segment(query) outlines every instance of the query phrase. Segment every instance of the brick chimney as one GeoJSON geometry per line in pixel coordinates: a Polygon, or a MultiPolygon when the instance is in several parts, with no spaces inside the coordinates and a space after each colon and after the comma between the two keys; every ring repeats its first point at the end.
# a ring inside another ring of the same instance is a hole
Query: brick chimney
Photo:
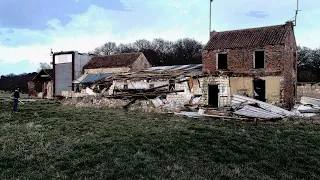
{"type": "Polygon", "coordinates": [[[210,39],[215,35],[217,34],[217,31],[214,30],[210,32],[210,39]]]}

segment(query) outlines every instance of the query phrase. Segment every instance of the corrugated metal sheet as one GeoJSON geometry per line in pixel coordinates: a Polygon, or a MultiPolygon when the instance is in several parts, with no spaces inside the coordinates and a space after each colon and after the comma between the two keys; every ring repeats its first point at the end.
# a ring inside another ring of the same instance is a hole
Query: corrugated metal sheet
{"type": "Polygon", "coordinates": [[[189,71],[194,70],[202,70],[202,64],[193,64],[189,65],[182,65],[166,66],[152,67],[146,70],[143,71],[149,72],[153,72],[170,71],[175,71],[179,70],[186,71],[191,70],[189,71]]]}
{"type": "Polygon", "coordinates": [[[72,89],[72,63],[66,63],[64,64],[56,64],[55,67],[55,94],[57,95],[61,95],[61,92],[64,91],[71,91],[72,89]]]}
{"type": "Polygon", "coordinates": [[[273,112],[267,111],[263,109],[247,105],[244,106],[244,107],[239,110],[235,111],[234,114],[242,116],[249,117],[265,119],[274,119],[283,118],[285,117],[281,115],[273,112]]]}
{"type": "Polygon", "coordinates": [[[236,107],[242,104],[244,105],[247,104],[257,104],[263,109],[269,112],[271,112],[276,113],[280,115],[289,117],[291,116],[295,116],[295,114],[282,108],[276,106],[260,101],[248,97],[237,95],[233,95],[232,102],[231,100],[231,105],[232,107],[236,107]]]}
{"type": "Polygon", "coordinates": [[[92,83],[98,81],[102,79],[113,75],[114,74],[108,73],[103,73],[101,74],[85,74],[81,76],[81,77],[74,81],[72,82],[75,83],[92,83]]]}

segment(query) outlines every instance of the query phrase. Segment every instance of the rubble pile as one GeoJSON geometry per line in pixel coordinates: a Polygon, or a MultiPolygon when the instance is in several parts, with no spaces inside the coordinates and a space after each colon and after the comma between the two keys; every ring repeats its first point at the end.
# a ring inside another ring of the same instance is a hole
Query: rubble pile
{"type": "Polygon", "coordinates": [[[307,97],[301,97],[300,104],[297,104],[294,108],[293,110],[298,116],[303,117],[311,117],[315,116],[320,115],[320,99],[313,98],[307,97]]]}
{"type": "Polygon", "coordinates": [[[129,100],[115,99],[108,98],[102,97],[88,96],[84,96],[86,97],[78,97],[66,99],[63,101],[63,105],[69,106],[80,107],[85,107],[100,108],[104,107],[111,108],[121,108],[123,107],[130,102],[129,100]]]}
{"type": "Polygon", "coordinates": [[[84,108],[82,107],[93,108],[124,108],[130,111],[138,111],[148,113],[152,113],[175,112],[180,111],[183,107],[183,105],[179,104],[170,103],[164,104],[163,102],[161,106],[158,106],[160,105],[154,103],[155,100],[147,100],[139,99],[134,101],[127,99],[119,99],[109,98],[101,96],[87,96],[83,97],[77,97],[65,99],[63,101],[63,105],[84,108]]]}

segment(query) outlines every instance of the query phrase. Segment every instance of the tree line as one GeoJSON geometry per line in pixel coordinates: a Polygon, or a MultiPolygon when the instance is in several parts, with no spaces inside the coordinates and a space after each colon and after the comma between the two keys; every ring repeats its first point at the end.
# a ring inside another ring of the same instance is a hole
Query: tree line
{"type": "Polygon", "coordinates": [[[313,49],[306,47],[302,47],[298,46],[298,82],[320,82],[320,48],[313,49]]]}
{"type": "Polygon", "coordinates": [[[169,41],[159,38],[152,41],[149,41],[144,39],[138,40],[132,43],[124,44],[120,44],[118,45],[114,42],[108,42],[99,47],[96,48],[92,53],[99,55],[108,55],[124,53],[137,52],[143,52],[146,57],[153,66],[175,65],[192,64],[202,64],[202,52],[204,45],[197,41],[193,39],[187,38],[180,39],[176,41],[169,41]]]}
{"type": "Polygon", "coordinates": [[[37,74],[36,72],[31,72],[33,73],[25,73],[17,75],[13,74],[5,75],[6,76],[1,76],[0,81],[0,90],[8,91],[10,92],[14,90],[17,86],[22,91],[20,92],[27,93],[28,91],[28,87],[27,83],[33,79],[37,74]]]}

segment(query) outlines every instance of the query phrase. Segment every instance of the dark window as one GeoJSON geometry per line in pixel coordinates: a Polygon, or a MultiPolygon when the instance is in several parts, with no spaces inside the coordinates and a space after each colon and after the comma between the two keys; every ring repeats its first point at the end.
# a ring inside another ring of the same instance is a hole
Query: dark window
{"type": "Polygon", "coordinates": [[[254,54],[255,52],[254,57],[254,62],[255,60],[254,64],[254,68],[257,69],[261,69],[265,68],[265,51],[255,51],[254,54]]]}
{"type": "Polygon", "coordinates": [[[124,89],[128,89],[128,84],[124,84],[124,89]]]}
{"type": "Polygon", "coordinates": [[[218,54],[218,69],[225,69],[223,70],[228,69],[227,54],[218,54]]]}
{"type": "Polygon", "coordinates": [[[176,89],[175,88],[175,81],[173,80],[169,80],[169,91],[176,89]]]}
{"type": "Polygon", "coordinates": [[[149,88],[152,89],[150,88],[154,88],[154,84],[149,84],[149,88]]]}

